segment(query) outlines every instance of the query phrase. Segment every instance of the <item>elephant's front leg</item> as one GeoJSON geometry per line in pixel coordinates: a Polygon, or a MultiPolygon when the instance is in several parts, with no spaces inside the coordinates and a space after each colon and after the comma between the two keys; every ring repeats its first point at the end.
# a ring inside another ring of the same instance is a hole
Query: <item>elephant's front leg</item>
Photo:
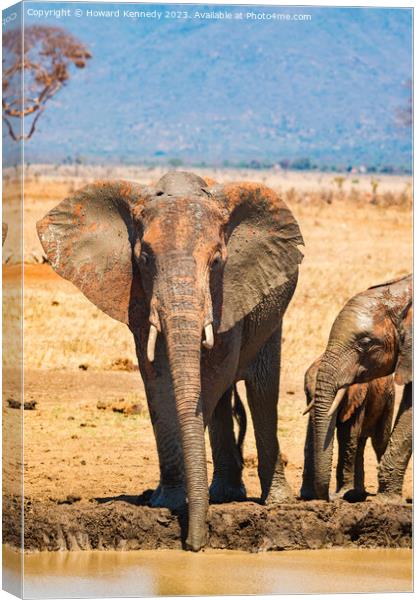
{"type": "Polygon", "coordinates": [[[212,482],[210,488],[210,502],[215,503],[220,503],[241,500],[246,498],[246,491],[242,479],[242,459],[234,434],[231,398],[233,390],[231,386],[223,395],[219,401],[211,417],[209,424],[209,434],[211,446],[214,469],[212,482]]]}
{"type": "Polygon", "coordinates": [[[372,433],[371,438],[372,445],[376,455],[378,465],[380,465],[381,460],[387,448],[391,435],[394,409],[395,399],[395,388],[392,378],[385,386],[382,398],[384,399],[384,406],[380,417],[372,433]]]}
{"type": "Polygon", "coordinates": [[[258,471],[261,487],[261,498],[268,503],[288,502],[294,499],[291,489],[286,480],[277,434],[280,357],[281,326],[262,347],[246,372],[245,379],[247,394],[247,398],[253,421],[258,455],[258,471]]]}
{"type": "Polygon", "coordinates": [[[378,498],[384,498],[398,497],[402,495],[403,482],[405,473],[412,453],[412,383],[405,385],[401,402],[389,443],[380,463],[378,471],[378,498]]]}
{"type": "Polygon", "coordinates": [[[364,464],[365,448],[367,440],[367,437],[363,436],[359,439],[355,463],[355,489],[358,495],[358,499],[364,499],[367,495],[365,488],[365,468],[364,464]]]}
{"type": "Polygon", "coordinates": [[[312,414],[310,412],[307,424],[304,452],[304,462],[302,483],[300,491],[300,498],[306,500],[311,500],[316,498],[314,487],[314,427],[312,414]]]}
{"type": "Polygon", "coordinates": [[[339,421],[339,414],[337,420],[338,460],[336,474],[336,492],[335,497],[351,499],[357,499],[362,497],[364,492],[363,483],[363,457],[365,445],[365,441],[361,437],[361,431],[365,410],[363,405],[351,418],[343,423],[339,421]]]}
{"type": "Polygon", "coordinates": [[[141,372],[144,383],[149,411],[155,437],[158,455],[160,471],[160,478],[158,486],[153,493],[150,502],[152,507],[164,507],[174,510],[184,506],[186,502],[186,493],[183,455],[173,389],[168,369],[165,362],[167,359],[164,344],[159,340],[153,365],[147,363],[139,358],[141,372]]]}

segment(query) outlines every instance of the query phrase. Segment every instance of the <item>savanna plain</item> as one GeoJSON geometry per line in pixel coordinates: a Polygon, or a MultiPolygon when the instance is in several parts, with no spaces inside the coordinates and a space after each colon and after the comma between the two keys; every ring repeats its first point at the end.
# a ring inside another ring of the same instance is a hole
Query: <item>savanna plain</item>
{"type": "MultiPolygon", "coordinates": [[[[128,328],[107,316],[94,306],[70,283],[57,276],[45,261],[35,228],[36,221],[71,192],[96,179],[124,178],[149,183],[156,181],[166,170],[162,168],[106,167],[59,167],[32,165],[26,169],[24,191],[24,291],[24,384],[28,411],[13,409],[13,401],[18,400],[19,378],[15,368],[16,352],[12,344],[4,351],[3,363],[6,383],[3,388],[3,449],[7,459],[4,466],[4,489],[10,497],[19,492],[15,474],[20,462],[21,421],[24,414],[24,494],[27,501],[79,505],[121,497],[135,498],[158,484],[158,461],[143,385],[137,368],[133,341],[128,328]]],[[[412,268],[412,195],[410,178],[382,175],[336,174],[238,170],[189,169],[219,182],[246,180],[264,183],[280,193],[297,218],[305,241],[304,256],[297,289],[285,316],[283,336],[278,433],[288,479],[296,496],[299,492],[303,467],[303,451],[307,416],[302,416],[306,403],[303,386],[305,370],[324,350],[334,318],[350,297],[372,285],[409,273],[412,268]]],[[[21,261],[16,249],[20,193],[11,171],[5,181],[3,219],[11,224],[3,250],[4,319],[18,327],[21,261]]],[[[244,444],[244,480],[250,499],[260,496],[255,443],[249,414],[247,435],[244,444]]],[[[367,492],[376,493],[376,459],[369,441],[365,460],[367,492]]],[[[403,491],[405,501],[412,498],[412,468],[409,464],[403,491]]],[[[207,438],[208,470],[211,478],[211,454],[207,438]]],[[[246,405],[245,387],[239,382],[239,389],[246,405]]],[[[396,412],[401,395],[400,387],[397,391],[396,412]]]]}

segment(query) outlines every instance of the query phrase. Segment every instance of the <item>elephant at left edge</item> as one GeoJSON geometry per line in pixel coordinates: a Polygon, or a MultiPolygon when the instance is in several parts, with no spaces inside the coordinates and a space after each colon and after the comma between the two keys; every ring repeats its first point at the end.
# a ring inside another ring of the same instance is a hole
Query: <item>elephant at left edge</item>
{"type": "Polygon", "coordinates": [[[282,319],[296,287],[303,241],[297,221],[284,203],[270,188],[254,183],[212,185],[190,172],[169,172],[153,186],[144,186],[125,181],[101,182],[86,187],[75,193],[52,210],[37,224],[39,237],[52,267],[63,277],[71,281],[104,312],[128,325],[134,337],[140,370],[144,383],[159,456],[160,484],[153,494],[151,505],[176,508],[188,501],[188,529],[186,547],[196,551],[205,545],[207,537],[208,488],[204,428],[208,424],[214,465],[214,474],[210,489],[211,500],[226,501],[243,497],[242,464],[234,436],[231,405],[231,387],[237,380],[245,380],[258,451],[258,470],[263,500],[276,501],[291,497],[280,457],[277,429],[277,412],[282,319]]]}

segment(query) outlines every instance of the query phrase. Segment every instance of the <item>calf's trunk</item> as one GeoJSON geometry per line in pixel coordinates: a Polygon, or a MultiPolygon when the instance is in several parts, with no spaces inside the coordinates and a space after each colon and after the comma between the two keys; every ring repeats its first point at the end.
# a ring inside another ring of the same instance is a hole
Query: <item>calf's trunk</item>
{"type": "Polygon", "coordinates": [[[334,431],[336,420],[336,412],[330,416],[328,414],[334,399],[337,392],[336,379],[336,369],[326,361],[323,360],[319,368],[317,376],[314,407],[313,424],[314,422],[314,486],[316,497],[319,499],[329,500],[329,491],[332,463],[334,431]]]}

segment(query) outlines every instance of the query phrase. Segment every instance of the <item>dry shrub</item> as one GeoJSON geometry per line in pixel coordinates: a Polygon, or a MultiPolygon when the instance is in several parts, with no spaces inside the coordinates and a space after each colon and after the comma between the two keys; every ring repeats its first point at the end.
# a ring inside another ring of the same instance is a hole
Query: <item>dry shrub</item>
{"type": "Polygon", "coordinates": [[[358,204],[363,201],[363,197],[359,190],[355,188],[352,187],[349,193],[349,197],[348,198],[349,202],[356,204],[358,204]]]}
{"type": "Polygon", "coordinates": [[[329,189],[327,190],[321,190],[319,193],[319,200],[328,204],[332,204],[334,196],[333,191],[329,189]]]}
{"type": "Polygon", "coordinates": [[[98,401],[97,405],[97,409],[111,411],[115,413],[120,413],[126,416],[131,415],[137,415],[146,414],[147,412],[144,406],[144,398],[141,398],[141,402],[138,398],[121,398],[117,400],[102,400],[98,401]]]}
{"type": "Polygon", "coordinates": [[[294,187],[291,188],[285,192],[285,198],[287,203],[291,205],[292,204],[300,200],[294,187]]]}
{"type": "Polygon", "coordinates": [[[377,197],[376,204],[383,207],[387,207],[396,206],[408,209],[410,210],[412,207],[412,198],[407,192],[403,192],[398,194],[391,192],[385,192],[385,193],[377,197]]]}
{"type": "Polygon", "coordinates": [[[137,364],[134,364],[132,360],[128,358],[116,358],[110,365],[110,370],[125,371],[130,372],[134,371],[138,371],[139,369],[137,364]]]}

